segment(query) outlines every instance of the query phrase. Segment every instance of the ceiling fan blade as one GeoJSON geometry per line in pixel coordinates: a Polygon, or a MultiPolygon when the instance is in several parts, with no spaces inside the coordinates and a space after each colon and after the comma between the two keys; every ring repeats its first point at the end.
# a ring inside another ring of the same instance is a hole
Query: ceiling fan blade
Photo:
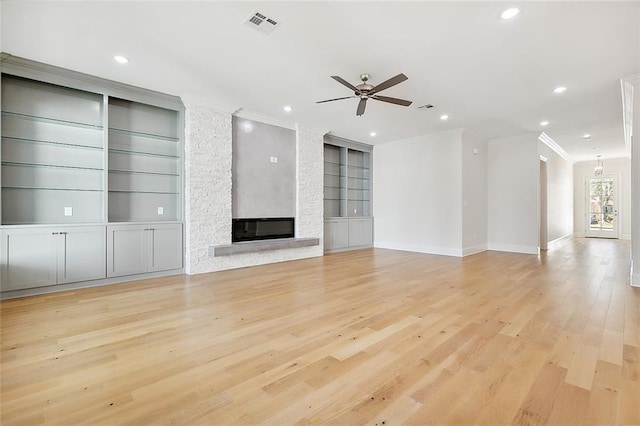
{"type": "Polygon", "coordinates": [[[316,103],[322,103],[334,101],[340,100],[354,98],[359,96],[352,96],[338,98],[325,100],[321,101],[317,101],[316,103]]]}
{"type": "Polygon", "coordinates": [[[397,75],[374,87],[369,93],[370,94],[376,93],[380,91],[384,90],[400,83],[408,79],[408,77],[402,73],[397,75]]]}
{"type": "Polygon", "coordinates": [[[355,92],[359,93],[359,91],[355,86],[338,76],[332,76],[330,77],[342,84],[355,92]]]}
{"type": "Polygon", "coordinates": [[[371,98],[380,101],[386,102],[403,106],[408,106],[412,104],[412,101],[409,101],[401,99],[396,98],[377,95],[373,95],[375,96],[371,96],[371,98]]]}
{"type": "Polygon", "coordinates": [[[358,105],[356,116],[361,116],[363,115],[365,110],[366,104],[367,99],[365,98],[363,99],[361,99],[358,105]]]}

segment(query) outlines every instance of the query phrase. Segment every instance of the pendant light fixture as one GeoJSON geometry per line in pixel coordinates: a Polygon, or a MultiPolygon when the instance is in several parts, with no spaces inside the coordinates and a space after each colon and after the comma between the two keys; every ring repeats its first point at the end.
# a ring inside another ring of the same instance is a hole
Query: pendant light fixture
{"type": "Polygon", "coordinates": [[[604,170],[603,167],[603,163],[601,159],[601,155],[597,155],[597,160],[596,165],[594,169],[594,173],[596,176],[600,176],[602,175],[604,170]]]}

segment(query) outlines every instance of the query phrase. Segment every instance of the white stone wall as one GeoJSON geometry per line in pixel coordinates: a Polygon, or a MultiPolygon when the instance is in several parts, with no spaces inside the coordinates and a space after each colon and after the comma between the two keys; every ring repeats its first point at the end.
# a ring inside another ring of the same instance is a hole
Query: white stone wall
{"type": "Polygon", "coordinates": [[[316,237],[321,239],[321,246],[317,255],[322,255],[322,248],[324,217],[323,207],[324,175],[324,159],[323,136],[319,134],[298,129],[296,147],[297,163],[296,176],[297,184],[296,235],[301,238],[310,237],[316,237]]]}
{"type": "Polygon", "coordinates": [[[231,243],[232,190],[232,137],[231,114],[217,111],[207,107],[187,103],[185,114],[185,229],[186,273],[193,274],[215,270],[208,253],[209,244],[222,245],[231,243]]]}
{"type": "Polygon", "coordinates": [[[215,257],[209,255],[209,245],[223,245],[231,243],[232,204],[232,137],[231,114],[192,103],[186,102],[185,123],[185,206],[186,234],[185,238],[186,270],[187,274],[195,274],[319,256],[323,256],[323,137],[319,134],[298,130],[296,143],[297,163],[296,236],[321,238],[320,246],[270,251],[260,253],[215,257]]]}

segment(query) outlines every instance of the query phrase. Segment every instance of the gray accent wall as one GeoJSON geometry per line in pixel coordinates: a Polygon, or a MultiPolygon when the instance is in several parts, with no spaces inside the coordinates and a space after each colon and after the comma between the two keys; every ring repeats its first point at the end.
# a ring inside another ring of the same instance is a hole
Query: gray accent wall
{"type": "Polygon", "coordinates": [[[296,217],[296,134],[293,130],[233,116],[232,124],[232,218],[259,218],[296,217]]]}

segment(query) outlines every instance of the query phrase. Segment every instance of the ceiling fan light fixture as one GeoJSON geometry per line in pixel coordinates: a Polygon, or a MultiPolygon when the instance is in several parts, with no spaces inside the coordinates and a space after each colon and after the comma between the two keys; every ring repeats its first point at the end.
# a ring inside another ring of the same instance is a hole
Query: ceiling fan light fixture
{"type": "Polygon", "coordinates": [[[509,8],[503,11],[500,16],[502,20],[509,20],[513,18],[519,14],[521,9],[514,7],[513,8],[509,8]]]}

